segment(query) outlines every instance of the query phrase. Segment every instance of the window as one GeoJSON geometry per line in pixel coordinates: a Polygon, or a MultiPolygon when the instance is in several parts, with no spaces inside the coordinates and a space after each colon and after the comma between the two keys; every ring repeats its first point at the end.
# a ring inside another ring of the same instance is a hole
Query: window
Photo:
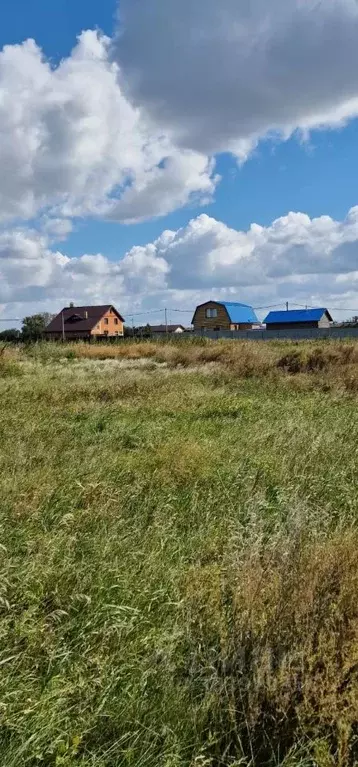
{"type": "Polygon", "coordinates": [[[115,331],[115,335],[118,336],[118,331],[115,331]]]}
{"type": "Polygon", "coordinates": [[[107,325],[108,325],[108,318],[105,318],[104,320],[104,324],[107,325]]]}
{"type": "Polygon", "coordinates": [[[220,326],[216,326],[215,328],[214,326],[214,331],[220,331],[221,330],[220,326]]]}
{"type": "Polygon", "coordinates": [[[114,318],[114,324],[117,325],[118,325],[118,318],[114,318]]]}
{"type": "Polygon", "coordinates": [[[206,311],[206,318],[216,318],[217,316],[217,309],[215,308],[207,308],[206,311]]]}
{"type": "Polygon", "coordinates": [[[105,330],[104,333],[105,336],[108,336],[108,330],[105,330]]]}

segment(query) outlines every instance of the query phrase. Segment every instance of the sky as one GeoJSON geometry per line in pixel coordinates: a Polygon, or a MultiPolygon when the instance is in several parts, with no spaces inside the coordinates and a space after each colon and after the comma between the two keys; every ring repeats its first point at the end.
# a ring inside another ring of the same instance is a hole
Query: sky
{"type": "Polygon", "coordinates": [[[235,300],[261,307],[292,305],[327,306],[338,320],[358,313],[358,2],[351,0],[220,0],[114,0],[11,0],[1,11],[0,45],[0,328],[16,325],[15,319],[40,311],[57,312],[67,304],[114,303],[131,325],[162,321],[167,306],[169,320],[189,324],[196,305],[208,299],[235,300]]]}

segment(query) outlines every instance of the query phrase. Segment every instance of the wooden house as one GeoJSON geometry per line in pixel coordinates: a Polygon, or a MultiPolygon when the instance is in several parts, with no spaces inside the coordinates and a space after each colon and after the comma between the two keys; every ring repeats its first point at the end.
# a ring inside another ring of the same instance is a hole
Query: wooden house
{"type": "Polygon", "coordinates": [[[45,333],[45,337],[56,340],[59,339],[67,340],[76,339],[84,339],[88,340],[95,339],[122,337],[124,333],[124,319],[113,305],[91,306],[74,306],[72,305],[63,309],[50,323],[46,328],[45,333]]]}
{"type": "Polygon", "coordinates": [[[224,331],[247,330],[260,323],[259,322],[252,307],[244,304],[232,302],[220,301],[209,301],[197,306],[192,321],[194,327],[194,331],[204,332],[207,330],[217,331],[226,330],[224,331]]]}

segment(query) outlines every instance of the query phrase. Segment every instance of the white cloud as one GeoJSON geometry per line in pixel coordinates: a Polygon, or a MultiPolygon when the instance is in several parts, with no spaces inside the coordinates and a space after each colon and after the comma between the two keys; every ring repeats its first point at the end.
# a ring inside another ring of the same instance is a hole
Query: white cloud
{"type": "Polygon", "coordinates": [[[56,218],[50,217],[45,215],[40,221],[41,230],[46,234],[51,236],[54,241],[58,241],[65,240],[71,232],[73,227],[71,220],[64,218],[56,218]]]}
{"type": "Polygon", "coordinates": [[[56,67],[51,67],[33,40],[28,40],[21,45],[7,45],[0,54],[0,222],[16,218],[30,219],[43,211],[50,211],[55,218],[101,214],[120,221],[138,220],[167,213],[191,200],[211,197],[216,181],[212,177],[212,166],[207,157],[199,151],[179,150],[164,132],[151,124],[138,108],[134,108],[123,93],[120,69],[110,59],[110,40],[93,30],[81,34],[73,53],[56,67]]]}
{"type": "Polygon", "coordinates": [[[211,200],[216,184],[219,179],[217,175],[213,176],[214,164],[203,155],[189,150],[182,150],[179,154],[163,157],[160,166],[155,165],[137,175],[135,185],[126,188],[120,200],[112,206],[111,210],[108,214],[108,218],[124,221],[130,224],[144,218],[153,218],[158,215],[158,210],[163,215],[188,203],[197,204],[202,204],[211,200]]]}
{"type": "Polygon", "coordinates": [[[0,54],[0,222],[28,220],[41,216],[44,231],[61,241],[69,233],[72,217],[96,215],[127,223],[163,215],[187,204],[201,204],[212,198],[218,179],[214,172],[213,153],[230,150],[244,159],[261,137],[273,134],[285,137],[298,128],[305,132],[313,127],[340,125],[358,113],[358,87],[356,75],[358,60],[358,5],[356,0],[259,0],[166,0],[121,0],[122,25],[114,41],[93,30],[82,32],[72,53],[54,67],[32,39],[18,45],[6,45],[0,54]]]}
{"type": "Polygon", "coordinates": [[[187,204],[201,204],[212,198],[218,179],[214,172],[213,153],[230,150],[244,159],[261,137],[273,134],[287,136],[296,129],[340,125],[358,113],[358,87],[356,75],[358,60],[358,6],[356,0],[242,0],[166,0],[121,0],[122,25],[114,41],[91,29],[81,34],[72,54],[53,67],[33,40],[4,47],[0,55],[0,221],[29,220],[41,215],[45,231],[60,240],[69,232],[72,217],[96,215],[127,223],[163,215],[187,204]]]}
{"type": "Polygon", "coordinates": [[[187,204],[201,204],[212,198],[217,183],[212,156],[219,151],[231,151],[244,159],[263,136],[289,136],[293,131],[341,125],[358,113],[358,2],[352,0],[172,0],[121,0],[122,28],[114,41],[92,30],[82,33],[72,54],[53,67],[33,40],[3,48],[0,60],[0,303],[23,315],[34,308],[54,310],[71,300],[85,302],[114,301],[125,312],[169,304],[190,309],[208,296],[229,297],[259,305],[288,299],[311,303],[358,303],[358,208],[352,208],[345,220],[337,221],[327,215],[313,220],[303,213],[290,213],[266,227],[253,224],[247,232],[234,230],[206,215],[197,216],[179,231],[166,231],[154,242],[130,250],[121,261],[112,262],[102,252],[69,259],[65,245],[54,249],[71,232],[73,217],[98,216],[129,223],[165,214],[187,204]]]}
{"type": "Polygon", "coordinates": [[[6,311],[28,314],[28,304],[47,310],[56,310],[70,301],[99,303],[113,301],[125,314],[169,305],[175,308],[192,309],[197,303],[210,297],[227,298],[251,303],[256,306],[292,301],[350,308],[358,305],[358,206],[351,209],[344,221],[336,221],[328,216],[312,219],[304,213],[290,213],[266,227],[253,224],[247,232],[234,230],[206,215],[200,215],[179,231],[164,231],[157,240],[144,246],[133,247],[120,261],[111,261],[102,254],[86,254],[76,259],[51,249],[47,236],[33,230],[18,229],[0,234],[0,301],[6,311]]]}
{"type": "Polygon", "coordinates": [[[296,129],[306,131],[312,128],[342,125],[350,118],[358,115],[358,3],[354,0],[202,0],[121,0],[120,7],[122,26],[116,42],[116,55],[123,69],[130,94],[185,147],[210,153],[230,150],[244,158],[260,138],[274,133],[286,137],[296,129]]]}

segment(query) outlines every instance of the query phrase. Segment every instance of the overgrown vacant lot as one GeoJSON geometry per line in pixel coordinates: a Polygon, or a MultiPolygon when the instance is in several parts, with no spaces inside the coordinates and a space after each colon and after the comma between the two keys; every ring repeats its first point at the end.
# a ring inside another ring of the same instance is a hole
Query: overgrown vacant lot
{"type": "Polygon", "coordinates": [[[358,536],[357,521],[358,349],[352,345],[214,343],[201,345],[124,344],[113,346],[49,345],[3,351],[0,361],[1,416],[0,535],[0,767],[76,767],[229,767],[270,765],[332,767],[358,764],[358,536]]]}

